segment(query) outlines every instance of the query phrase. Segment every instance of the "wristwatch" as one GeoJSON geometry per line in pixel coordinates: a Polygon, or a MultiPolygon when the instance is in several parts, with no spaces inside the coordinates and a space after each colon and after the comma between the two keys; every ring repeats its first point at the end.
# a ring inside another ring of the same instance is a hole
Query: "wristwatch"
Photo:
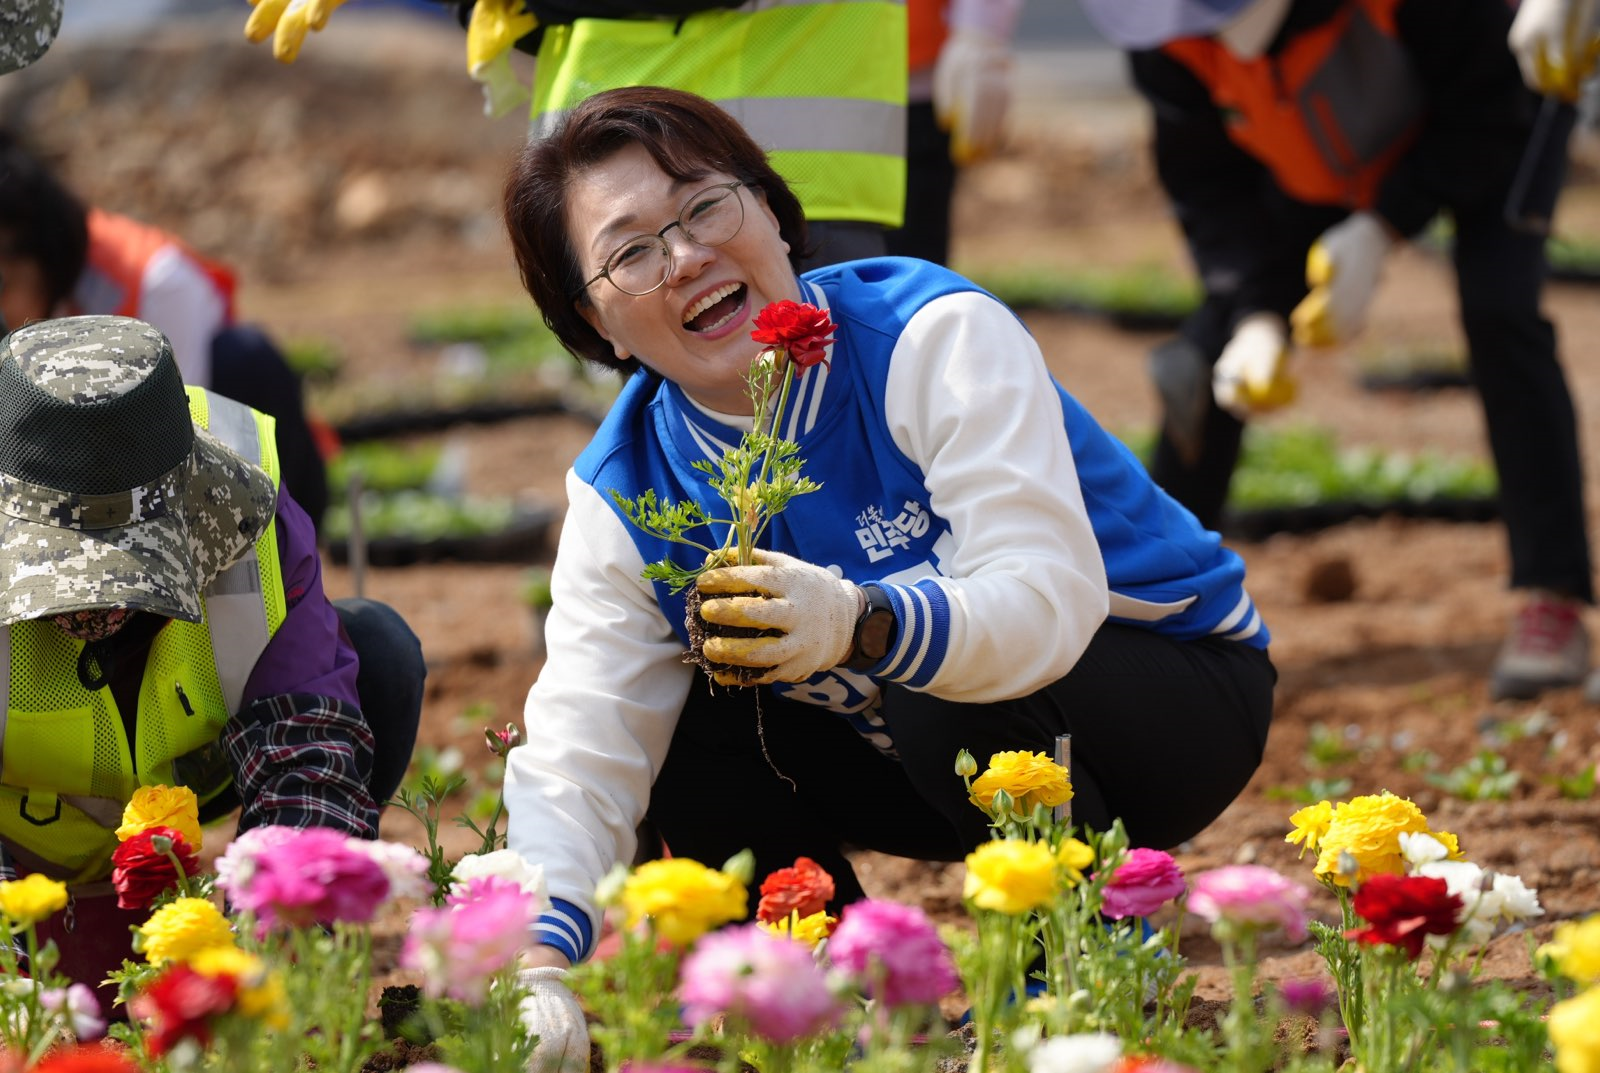
{"type": "Polygon", "coordinates": [[[868,603],[856,622],[850,653],[842,666],[850,670],[865,671],[877,666],[889,654],[897,637],[898,623],[892,605],[883,589],[876,585],[869,584],[861,586],[868,603]]]}

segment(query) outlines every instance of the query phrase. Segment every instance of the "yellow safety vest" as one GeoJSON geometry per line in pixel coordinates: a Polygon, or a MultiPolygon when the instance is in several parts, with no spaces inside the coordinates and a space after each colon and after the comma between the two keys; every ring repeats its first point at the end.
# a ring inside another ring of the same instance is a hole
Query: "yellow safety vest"
{"type": "MultiPolygon", "coordinates": [[[[110,689],[86,690],[78,679],[77,664],[85,642],[69,637],[47,620],[27,620],[0,630],[0,689],[8,689],[0,740],[0,837],[26,867],[71,883],[89,882],[108,874],[123,809],[139,786],[185,784],[177,773],[193,765],[220,772],[219,780],[195,788],[203,803],[219,795],[231,782],[218,739],[228,718],[239,710],[244,688],[257,659],[284,619],[286,609],[275,525],[269,524],[245,557],[222,572],[202,593],[203,622],[170,621],[153,639],[140,688],[134,740],[130,741],[110,689]]],[[[194,421],[279,482],[273,418],[201,388],[186,388],[194,421]]]]}
{"type": "Polygon", "coordinates": [[[533,91],[532,137],[544,136],[566,110],[597,92],[632,85],[662,85],[693,92],[716,102],[744,125],[798,197],[808,218],[829,221],[861,221],[899,228],[904,220],[908,24],[903,0],[751,0],[740,7],[699,12],[683,18],[610,19],[584,18],[545,29],[539,51],[533,91]]]}

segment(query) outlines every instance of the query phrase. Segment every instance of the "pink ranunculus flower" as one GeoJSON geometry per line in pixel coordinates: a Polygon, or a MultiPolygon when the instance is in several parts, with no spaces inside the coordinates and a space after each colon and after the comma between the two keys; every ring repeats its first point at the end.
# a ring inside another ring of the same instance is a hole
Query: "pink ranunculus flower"
{"type": "Polygon", "coordinates": [[[883,900],[864,900],[848,905],[828,942],[827,951],[832,964],[852,978],[870,996],[890,1007],[913,1003],[934,1004],[957,987],[960,981],[951,953],[938,934],[935,925],[920,908],[883,900]]]}
{"type": "Polygon", "coordinates": [[[374,856],[353,847],[351,837],[333,829],[312,827],[307,829],[265,828],[241,852],[218,884],[236,909],[254,913],[263,929],[328,925],[338,922],[369,923],[390,893],[390,880],[374,856]]]}
{"type": "Polygon", "coordinates": [[[1286,1008],[1292,1012],[1305,1016],[1319,1017],[1337,1002],[1337,994],[1328,981],[1318,977],[1301,977],[1281,980],[1278,985],[1279,994],[1286,1008]]]}
{"type": "Polygon", "coordinates": [[[430,860],[414,847],[400,843],[380,840],[370,841],[352,838],[348,841],[351,848],[370,857],[381,869],[389,882],[388,900],[404,898],[414,899],[426,896],[433,887],[426,877],[430,860]]]}
{"type": "Polygon", "coordinates": [[[1216,926],[1219,922],[1263,930],[1280,927],[1289,941],[1299,943],[1307,936],[1307,903],[1310,893],[1304,886],[1282,876],[1272,869],[1258,865],[1240,865],[1218,868],[1202,873],[1195,878],[1188,900],[1189,910],[1216,926]]]}
{"type": "Polygon", "coordinates": [[[811,951],[802,944],[767,933],[758,923],[718,931],[703,937],[681,966],[679,991],[685,1023],[694,1028],[722,1013],[745,1023],[754,1034],[774,1043],[790,1042],[835,1025],[842,1011],[811,951]]]}
{"type": "Polygon", "coordinates": [[[1182,894],[1185,888],[1184,877],[1174,858],[1166,852],[1147,848],[1131,849],[1103,889],[1102,914],[1111,919],[1148,916],[1167,902],[1182,894]]]}
{"type": "Polygon", "coordinates": [[[527,941],[528,930],[546,906],[536,896],[512,880],[482,875],[457,886],[440,909],[419,909],[414,914],[398,962],[402,968],[418,970],[424,975],[424,988],[431,997],[443,995],[474,1005],[481,1003],[495,974],[512,965],[527,941]]]}

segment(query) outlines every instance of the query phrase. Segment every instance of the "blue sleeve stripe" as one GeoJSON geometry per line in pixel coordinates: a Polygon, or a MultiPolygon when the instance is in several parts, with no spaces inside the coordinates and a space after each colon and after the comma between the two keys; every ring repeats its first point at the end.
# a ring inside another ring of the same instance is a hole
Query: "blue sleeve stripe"
{"type": "Polygon", "coordinates": [[[925,685],[940,668],[947,647],[949,610],[946,594],[936,581],[928,579],[911,586],[880,584],[895,608],[899,624],[899,637],[882,678],[913,686],[925,685]]]}
{"type": "Polygon", "coordinates": [[[592,951],[593,939],[592,926],[587,915],[574,904],[563,899],[553,898],[550,911],[544,914],[534,923],[535,941],[554,947],[562,952],[575,964],[582,960],[592,951]]]}

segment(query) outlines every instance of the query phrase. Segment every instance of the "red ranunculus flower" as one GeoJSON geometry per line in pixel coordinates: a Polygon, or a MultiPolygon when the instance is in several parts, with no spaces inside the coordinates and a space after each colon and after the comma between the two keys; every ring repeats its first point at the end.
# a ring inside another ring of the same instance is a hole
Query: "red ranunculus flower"
{"type": "Polygon", "coordinates": [[[804,918],[824,910],[826,902],[835,895],[834,879],[819,865],[808,857],[798,857],[793,867],[775,870],[762,882],[757,913],[758,920],[769,923],[787,920],[793,912],[804,918]]]}
{"type": "Polygon", "coordinates": [[[1369,945],[1391,945],[1405,950],[1409,958],[1415,960],[1420,954],[1427,935],[1450,935],[1456,930],[1463,903],[1459,896],[1450,893],[1445,880],[1433,877],[1380,874],[1369,878],[1356,892],[1352,903],[1355,912],[1370,923],[1366,928],[1348,930],[1344,936],[1369,945]]]}
{"type": "Polygon", "coordinates": [[[785,350],[795,366],[804,369],[823,361],[835,327],[826,312],[812,305],[788,300],[781,300],[768,305],[758,313],[755,319],[756,329],[751,334],[753,340],[766,346],[785,350]]]}
{"type": "Polygon", "coordinates": [[[111,1044],[76,1045],[70,1048],[56,1051],[32,1067],[32,1073],[139,1073],[140,1067],[128,1054],[125,1048],[111,1044]]]}
{"type": "Polygon", "coordinates": [[[155,850],[151,842],[157,835],[172,839],[173,854],[183,866],[185,878],[194,876],[199,870],[198,854],[174,828],[158,826],[146,829],[122,842],[113,853],[112,883],[117,893],[119,907],[128,910],[146,909],[163,893],[177,885],[177,873],[172,861],[168,856],[155,850]]]}
{"type": "Polygon", "coordinates": [[[204,1047],[211,1040],[210,1019],[231,1009],[237,996],[238,980],[230,976],[209,976],[198,972],[184,964],[175,964],[130,1003],[132,1012],[152,1024],[146,1038],[151,1055],[157,1057],[167,1053],[183,1039],[192,1038],[204,1047]]]}

